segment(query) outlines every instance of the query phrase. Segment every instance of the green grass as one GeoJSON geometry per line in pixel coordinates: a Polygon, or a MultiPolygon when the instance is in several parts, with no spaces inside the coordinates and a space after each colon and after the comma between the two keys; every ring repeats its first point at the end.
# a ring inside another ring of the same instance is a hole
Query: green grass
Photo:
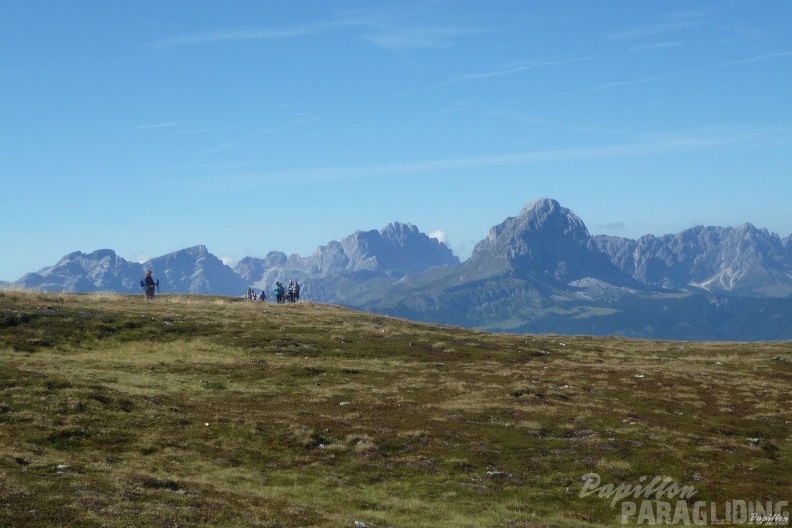
{"type": "Polygon", "coordinates": [[[502,335],[415,323],[318,304],[276,305],[213,297],[164,295],[146,303],[141,297],[0,292],[0,526],[354,526],[355,520],[372,527],[562,527],[619,525],[618,512],[605,497],[580,497],[584,474],[597,473],[605,484],[637,484],[641,477],[667,476],[697,489],[696,499],[721,503],[733,500],[789,501],[792,488],[792,343],[687,343],[565,336],[502,335]]]}

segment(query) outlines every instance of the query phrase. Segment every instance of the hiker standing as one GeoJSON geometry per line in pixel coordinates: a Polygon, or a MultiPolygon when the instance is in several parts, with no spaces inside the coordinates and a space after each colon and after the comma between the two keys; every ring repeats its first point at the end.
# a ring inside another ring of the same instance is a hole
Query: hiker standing
{"type": "Polygon", "coordinates": [[[276,282],[276,284],[274,288],[274,291],[276,295],[276,302],[281,304],[284,300],[284,289],[281,283],[280,282],[276,282]]]}
{"type": "Polygon", "coordinates": [[[153,299],[155,294],[155,289],[157,284],[153,279],[151,270],[147,270],[144,278],[142,282],[145,290],[145,299],[153,299]]]}

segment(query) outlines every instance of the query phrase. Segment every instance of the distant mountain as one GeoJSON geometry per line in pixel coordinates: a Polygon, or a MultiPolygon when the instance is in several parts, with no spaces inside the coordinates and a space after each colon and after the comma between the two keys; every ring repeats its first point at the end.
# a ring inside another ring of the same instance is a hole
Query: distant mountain
{"type": "Polygon", "coordinates": [[[244,292],[247,282],[218,258],[210,253],[206,246],[200,245],[149,260],[144,264],[144,268],[156,270],[156,275],[165,291],[198,294],[238,295],[244,292]]]}
{"type": "Polygon", "coordinates": [[[491,229],[487,238],[476,245],[470,258],[459,266],[442,275],[433,274],[398,283],[386,295],[364,305],[368,309],[415,319],[486,328],[514,329],[538,317],[560,302],[594,299],[609,301],[640,291],[651,290],[620,270],[599,250],[581,219],[554,200],[542,199],[527,205],[518,216],[509,218],[491,229]]]}
{"type": "Polygon", "coordinates": [[[153,270],[163,293],[242,295],[249,286],[264,290],[271,296],[274,282],[300,281],[302,299],[339,304],[416,320],[509,332],[575,333],[668,339],[733,340],[792,339],[792,235],[785,238],[747,223],[736,228],[695,227],[674,235],[647,235],[637,240],[601,235],[591,236],[582,219],[553,199],[539,199],[491,229],[487,237],[476,245],[469,259],[461,263],[447,246],[410,224],[392,223],[381,230],[358,231],[339,241],[331,241],[306,258],[271,250],[263,259],[247,257],[231,268],[201,245],[171,253],[141,264],[128,262],[110,250],[68,254],[56,264],[8,285],[45,291],[140,293],[139,281],[147,267],[153,270]]]}
{"type": "Polygon", "coordinates": [[[445,244],[420,232],[416,226],[397,222],[390,224],[380,231],[359,231],[341,241],[340,245],[349,262],[345,271],[362,271],[384,272],[396,277],[421,272],[436,266],[453,266],[459,264],[459,260],[445,244]]]}
{"type": "Polygon", "coordinates": [[[732,295],[768,297],[786,297],[792,294],[792,265],[789,238],[783,240],[777,235],[747,223],[735,228],[711,227],[694,227],[678,234],[656,237],[648,234],[637,241],[607,236],[594,237],[596,244],[621,270],[643,284],[670,289],[700,288],[711,292],[732,295]]]}
{"type": "MultiPolygon", "coordinates": [[[[239,261],[233,269],[242,279],[251,284],[258,281],[267,275],[268,271],[282,268],[286,263],[288,259],[285,253],[276,251],[272,251],[266,255],[265,259],[261,259],[250,257],[246,257],[239,261]]],[[[263,282],[265,289],[268,282],[263,282]]]]}
{"type": "Polygon", "coordinates": [[[293,255],[287,258],[283,253],[270,253],[263,259],[245,258],[236,265],[235,271],[254,286],[265,290],[278,281],[296,280],[303,283],[302,295],[311,299],[338,303],[357,304],[368,298],[375,297],[393,281],[406,275],[422,272],[435,267],[452,267],[459,264],[459,260],[446,245],[419,231],[415,225],[395,222],[381,230],[359,231],[339,241],[333,241],[318,248],[311,256],[303,258],[293,255]]]}
{"type": "Polygon", "coordinates": [[[28,273],[12,285],[45,291],[88,292],[102,291],[140,293],[139,282],[146,269],[152,269],[160,284],[161,291],[171,293],[242,295],[249,285],[270,292],[276,280],[286,282],[290,280],[308,281],[302,292],[302,296],[325,302],[340,302],[361,297],[364,283],[368,295],[373,294],[369,287],[372,280],[385,283],[409,273],[420,272],[432,267],[458,265],[459,261],[447,246],[421,232],[411,224],[392,223],[380,231],[359,231],[339,242],[333,241],[317,249],[312,256],[303,258],[298,255],[287,256],[281,252],[270,252],[264,259],[244,258],[232,269],[201,245],[174,252],[142,263],[130,263],[110,250],[101,250],[88,254],[77,252],[65,256],[55,265],[34,273],[28,273]]]}
{"type": "Polygon", "coordinates": [[[139,281],[145,268],[138,264],[131,263],[120,257],[113,250],[103,249],[87,254],[79,252],[69,253],[53,266],[45,268],[36,273],[28,273],[12,284],[25,288],[47,291],[82,292],[111,291],[128,293],[139,290],[139,281]]]}
{"type": "Polygon", "coordinates": [[[789,262],[789,241],[748,225],[737,228],[692,229],[675,236],[659,238],[648,236],[636,241],[611,237],[591,237],[581,219],[553,200],[543,199],[527,205],[520,214],[492,228],[487,238],[476,245],[471,258],[445,274],[421,274],[395,284],[385,295],[363,305],[365,309],[417,320],[476,327],[497,331],[575,333],[670,339],[791,339],[792,333],[792,299],[787,288],[792,272],[789,262]]]}
{"type": "Polygon", "coordinates": [[[583,222],[577,215],[554,200],[542,199],[527,205],[518,216],[508,219],[491,229],[488,237],[476,245],[470,259],[460,267],[461,281],[468,277],[491,277],[506,274],[538,281],[549,287],[573,292],[588,280],[593,279],[618,287],[629,287],[640,288],[641,284],[618,269],[596,245],[583,222]]]}
{"type": "Polygon", "coordinates": [[[234,295],[241,291],[245,282],[215,256],[210,254],[205,246],[196,246],[153,259],[143,263],[132,263],[116,255],[114,251],[107,249],[100,250],[87,254],[75,252],[65,256],[57,263],[36,273],[29,273],[12,284],[19,287],[44,291],[140,293],[141,289],[139,283],[146,269],[155,269],[163,291],[171,292],[234,295]]]}

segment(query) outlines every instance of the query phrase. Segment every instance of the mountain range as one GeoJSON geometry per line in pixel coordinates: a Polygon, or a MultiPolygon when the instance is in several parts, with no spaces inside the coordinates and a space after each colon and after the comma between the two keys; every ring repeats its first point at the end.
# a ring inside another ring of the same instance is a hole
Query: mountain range
{"type": "Polygon", "coordinates": [[[470,258],[461,263],[446,245],[420,231],[415,225],[395,222],[380,230],[359,231],[339,241],[331,241],[307,257],[272,251],[263,258],[246,257],[231,268],[200,245],[139,263],[129,262],[107,248],[88,254],[77,252],[65,256],[56,264],[25,276],[8,286],[45,291],[140,293],[139,281],[145,269],[153,269],[163,292],[240,296],[250,287],[271,292],[275,281],[297,280],[302,286],[301,298],[417,320],[497,331],[605,335],[660,339],[719,340],[792,340],[792,235],[785,238],[747,223],[737,227],[694,227],[673,235],[646,235],[636,240],[603,235],[591,236],[582,219],[553,199],[540,199],[529,204],[516,216],[507,218],[476,245],[470,258]]]}

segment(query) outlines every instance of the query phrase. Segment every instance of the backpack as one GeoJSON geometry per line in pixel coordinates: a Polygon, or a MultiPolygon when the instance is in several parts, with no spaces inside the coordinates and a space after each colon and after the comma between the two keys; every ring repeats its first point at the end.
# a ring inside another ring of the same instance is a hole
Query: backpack
{"type": "Polygon", "coordinates": [[[145,283],[145,279],[141,279],[140,284],[141,287],[144,288],[146,287],[145,283]]]}

